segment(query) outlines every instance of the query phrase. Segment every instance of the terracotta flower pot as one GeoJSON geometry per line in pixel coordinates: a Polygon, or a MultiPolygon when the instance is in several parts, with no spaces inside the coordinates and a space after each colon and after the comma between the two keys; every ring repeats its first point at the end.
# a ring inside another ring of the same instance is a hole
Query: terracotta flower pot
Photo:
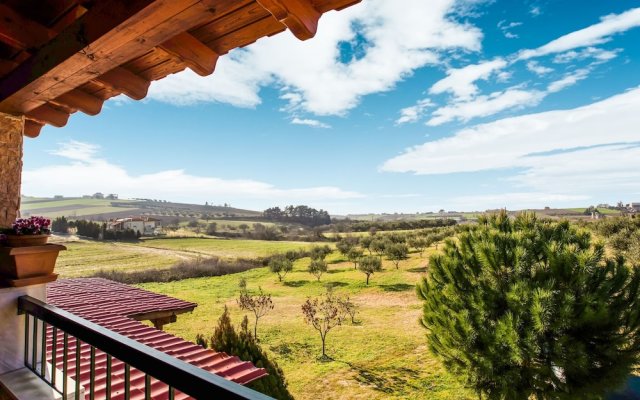
{"type": "Polygon", "coordinates": [[[62,250],[66,250],[65,246],[53,244],[46,244],[39,246],[11,247],[0,247],[0,278],[9,279],[13,280],[52,275],[58,254],[62,250]]]}
{"type": "Polygon", "coordinates": [[[18,235],[6,234],[6,242],[9,247],[19,247],[40,246],[46,244],[50,235],[49,234],[31,235],[18,235]]]}

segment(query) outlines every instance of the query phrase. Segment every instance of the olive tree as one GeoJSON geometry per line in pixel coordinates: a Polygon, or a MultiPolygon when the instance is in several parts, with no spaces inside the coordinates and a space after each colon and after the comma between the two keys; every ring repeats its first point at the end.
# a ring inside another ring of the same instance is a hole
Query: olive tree
{"type": "Polygon", "coordinates": [[[288,272],[292,271],[293,267],[292,261],[283,256],[278,255],[271,258],[269,262],[269,267],[270,271],[277,274],[280,282],[282,282],[284,278],[288,272]]]}
{"type": "Polygon", "coordinates": [[[392,261],[397,269],[399,268],[399,262],[408,258],[408,254],[409,250],[405,244],[399,243],[391,243],[385,247],[385,253],[388,259],[392,261]]]}
{"type": "Polygon", "coordinates": [[[315,276],[319,282],[323,272],[324,274],[327,270],[327,264],[324,260],[318,259],[312,259],[310,263],[308,268],[308,272],[315,276]]]}
{"type": "Polygon", "coordinates": [[[370,277],[373,273],[378,272],[382,270],[382,262],[379,257],[371,256],[363,256],[359,261],[358,265],[358,269],[366,275],[366,285],[368,285],[370,277]]]}

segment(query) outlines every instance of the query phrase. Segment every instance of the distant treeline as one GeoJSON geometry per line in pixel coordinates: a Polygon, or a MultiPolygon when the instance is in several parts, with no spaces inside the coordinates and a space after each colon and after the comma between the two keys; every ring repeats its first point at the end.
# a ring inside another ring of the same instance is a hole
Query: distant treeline
{"type": "Polygon", "coordinates": [[[122,241],[133,241],[140,238],[140,233],[131,229],[127,229],[120,231],[108,231],[106,223],[100,223],[84,220],[76,220],[70,221],[63,216],[57,218],[52,221],[52,232],[67,234],[70,228],[76,228],[76,235],[96,239],[122,241]]]}
{"type": "Polygon", "coordinates": [[[382,231],[405,230],[431,228],[453,226],[457,223],[455,219],[423,219],[419,220],[382,221],[353,221],[345,220],[334,224],[338,232],[365,232],[373,229],[382,231]]]}
{"type": "Polygon", "coordinates": [[[296,206],[290,205],[283,210],[278,207],[273,207],[268,209],[263,212],[263,218],[266,220],[271,221],[295,223],[313,227],[324,225],[329,225],[331,222],[331,218],[328,212],[323,210],[319,210],[303,205],[296,206]]]}

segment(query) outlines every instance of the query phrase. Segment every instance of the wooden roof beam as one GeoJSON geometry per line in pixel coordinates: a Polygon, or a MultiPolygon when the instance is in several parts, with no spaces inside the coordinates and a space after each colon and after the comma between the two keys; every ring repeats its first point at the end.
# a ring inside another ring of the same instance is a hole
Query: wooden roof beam
{"type": "Polygon", "coordinates": [[[16,12],[11,8],[4,4],[0,4],[0,40],[1,41],[17,49],[24,50],[37,47],[49,41],[56,35],[55,31],[49,29],[35,21],[25,18],[16,12]]]}
{"type": "Polygon", "coordinates": [[[60,104],[70,108],[79,110],[88,115],[97,115],[101,110],[104,100],[87,93],[79,89],[74,89],[60,96],[53,100],[54,103],[60,104]]]}
{"type": "Polygon", "coordinates": [[[44,125],[35,121],[26,118],[23,133],[26,136],[30,138],[34,138],[38,137],[44,125]]]}
{"type": "Polygon", "coordinates": [[[45,104],[31,111],[25,116],[29,119],[37,121],[37,122],[46,123],[56,127],[62,127],[66,125],[70,116],[67,112],[61,111],[55,108],[48,104],[45,104]]]}
{"type": "Polygon", "coordinates": [[[99,75],[148,52],[150,47],[158,46],[178,34],[215,19],[220,0],[183,0],[179,1],[153,0],[106,0],[99,2],[73,24],[64,30],[29,59],[0,81],[0,111],[14,113],[25,113],[34,108],[67,92],[69,87],[79,87],[99,75]]]}
{"type": "Polygon", "coordinates": [[[217,53],[201,42],[192,35],[186,32],[184,32],[170,39],[159,46],[163,50],[182,61],[192,70],[200,76],[207,76],[213,73],[219,56],[217,53]]]}
{"type": "Polygon", "coordinates": [[[279,21],[289,28],[296,37],[301,40],[306,40],[315,36],[319,19],[322,14],[311,4],[309,0],[290,0],[286,1],[280,0],[257,0],[255,1],[275,17],[279,21]]]}
{"type": "Polygon", "coordinates": [[[138,33],[121,26],[128,21],[132,22],[143,22],[148,16],[142,11],[157,3],[153,0],[107,0],[96,3],[94,7],[55,37],[38,49],[36,53],[0,80],[0,111],[18,113],[24,113],[35,108],[39,105],[68,91],[64,89],[57,93],[51,92],[50,87],[71,71],[84,67],[92,63],[94,58],[93,54],[86,52],[86,48],[94,45],[99,41],[113,40],[114,36],[107,34],[115,32],[125,35],[133,36],[138,33]],[[45,93],[52,97],[39,100],[34,98],[45,93]]]}
{"type": "Polygon", "coordinates": [[[140,100],[146,96],[151,82],[122,67],[117,67],[94,79],[116,91],[121,92],[133,99],[140,100]]]}

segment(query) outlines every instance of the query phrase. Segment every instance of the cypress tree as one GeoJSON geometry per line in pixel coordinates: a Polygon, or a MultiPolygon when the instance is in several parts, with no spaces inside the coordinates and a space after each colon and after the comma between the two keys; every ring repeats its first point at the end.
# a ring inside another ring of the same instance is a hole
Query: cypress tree
{"type": "Polygon", "coordinates": [[[640,297],[639,293],[640,277],[638,270],[627,268],[621,258],[606,259],[603,245],[592,242],[588,233],[579,231],[566,222],[539,221],[533,214],[524,213],[512,220],[503,212],[479,220],[479,225],[460,233],[458,241],[446,240],[442,253],[430,257],[429,272],[417,286],[418,295],[423,301],[422,325],[426,328],[430,350],[442,359],[448,369],[462,379],[482,397],[493,399],[578,399],[600,398],[608,391],[620,386],[639,361],[640,347],[640,297]]]}

